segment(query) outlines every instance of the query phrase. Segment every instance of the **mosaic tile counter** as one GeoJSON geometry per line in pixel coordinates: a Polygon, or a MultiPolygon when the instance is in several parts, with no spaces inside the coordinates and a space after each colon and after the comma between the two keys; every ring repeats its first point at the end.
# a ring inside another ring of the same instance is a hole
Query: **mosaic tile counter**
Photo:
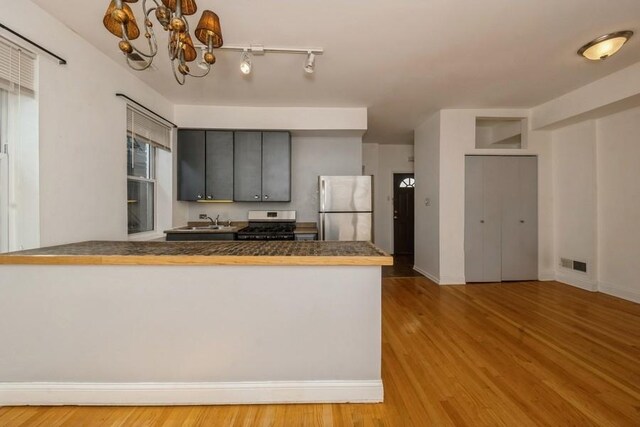
{"type": "Polygon", "coordinates": [[[390,265],[393,259],[370,243],[301,241],[289,242],[124,242],[92,241],[0,255],[0,405],[202,405],[223,404],[381,402],[384,394],[381,373],[381,265],[390,265]],[[15,324],[21,324],[19,335],[15,333],[15,324]]]}
{"type": "Polygon", "coordinates": [[[110,241],[90,241],[5,254],[0,254],[0,264],[85,265],[174,265],[178,264],[191,265],[392,265],[392,258],[369,242],[323,242],[317,241],[251,242],[226,241],[222,242],[132,242],[110,241]]]}

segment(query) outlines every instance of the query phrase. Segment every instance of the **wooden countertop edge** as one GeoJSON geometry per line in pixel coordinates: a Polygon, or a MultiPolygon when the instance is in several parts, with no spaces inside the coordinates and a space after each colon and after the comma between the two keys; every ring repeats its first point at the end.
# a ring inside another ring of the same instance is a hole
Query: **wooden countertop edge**
{"type": "Polygon", "coordinates": [[[135,255],[131,256],[113,255],[106,256],[100,255],[16,255],[14,256],[0,256],[0,265],[139,265],[178,266],[182,265],[195,266],[200,265],[205,266],[230,265],[265,266],[387,266],[393,265],[393,258],[389,256],[186,256],[182,255],[172,256],[135,255]]]}

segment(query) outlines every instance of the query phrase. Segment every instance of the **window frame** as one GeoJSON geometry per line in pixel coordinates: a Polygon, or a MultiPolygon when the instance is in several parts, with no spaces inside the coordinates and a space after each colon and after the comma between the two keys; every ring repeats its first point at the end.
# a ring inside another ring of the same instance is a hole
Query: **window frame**
{"type": "MultiPolygon", "coordinates": [[[[127,150],[129,150],[128,143],[130,137],[135,142],[142,144],[146,144],[149,148],[148,162],[150,163],[149,168],[149,174],[151,178],[129,175],[128,170],[126,178],[127,186],[127,235],[131,238],[142,238],[157,234],[158,218],[158,185],[157,174],[158,152],[158,148],[149,142],[137,141],[133,135],[127,135],[127,150]],[[145,182],[153,184],[153,227],[149,230],[134,232],[129,232],[128,213],[129,206],[128,189],[129,181],[145,182]]],[[[132,152],[132,157],[135,162],[135,157],[132,152]]],[[[134,146],[132,150],[136,150],[134,146]]]]}

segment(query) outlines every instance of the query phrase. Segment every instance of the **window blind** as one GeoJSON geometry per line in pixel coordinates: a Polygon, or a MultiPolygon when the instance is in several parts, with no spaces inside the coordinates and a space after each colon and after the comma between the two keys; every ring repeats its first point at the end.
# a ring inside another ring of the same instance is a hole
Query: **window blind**
{"type": "Polygon", "coordinates": [[[35,92],[35,56],[30,52],[26,51],[7,41],[0,38],[0,87],[12,92],[24,91],[35,92]]]}
{"type": "Polygon", "coordinates": [[[171,128],[135,109],[127,105],[127,134],[137,139],[141,142],[145,142],[164,150],[171,151],[171,128]]]}

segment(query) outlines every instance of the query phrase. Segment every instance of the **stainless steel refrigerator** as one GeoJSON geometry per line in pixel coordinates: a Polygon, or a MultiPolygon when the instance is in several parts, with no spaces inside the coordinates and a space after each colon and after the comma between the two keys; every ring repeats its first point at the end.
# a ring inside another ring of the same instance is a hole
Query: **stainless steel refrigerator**
{"type": "Polygon", "coordinates": [[[373,181],[372,176],[319,176],[319,239],[329,241],[373,241],[373,181]]]}

